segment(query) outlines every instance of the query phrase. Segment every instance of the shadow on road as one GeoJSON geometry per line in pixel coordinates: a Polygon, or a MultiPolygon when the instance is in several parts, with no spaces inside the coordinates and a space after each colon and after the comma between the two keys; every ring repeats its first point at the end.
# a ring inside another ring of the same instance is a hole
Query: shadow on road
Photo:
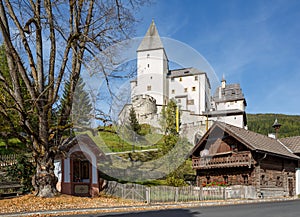
{"type": "Polygon", "coordinates": [[[193,217],[197,216],[202,213],[196,212],[198,211],[192,212],[191,210],[185,209],[171,209],[167,210],[151,211],[145,211],[141,212],[141,211],[138,212],[124,213],[101,215],[96,215],[93,217],[104,217],[102,216],[111,217],[151,217],[155,216],[166,217],[193,217]]]}

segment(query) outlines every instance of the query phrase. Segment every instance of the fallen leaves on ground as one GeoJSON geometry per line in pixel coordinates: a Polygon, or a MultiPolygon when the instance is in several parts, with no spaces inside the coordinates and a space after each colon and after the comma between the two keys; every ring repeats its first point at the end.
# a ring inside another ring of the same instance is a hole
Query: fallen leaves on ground
{"type": "Polygon", "coordinates": [[[106,196],[101,196],[96,198],[80,197],[73,196],[67,195],[60,195],[53,198],[43,198],[37,197],[31,194],[26,195],[14,198],[0,200],[0,214],[9,213],[29,212],[38,211],[60,210],[65,209],[72,209],[91,208],[108,207],[121,206],[119,207],[125,206],[142,205],[143,203],[134,202],[129,200],[120,199],[106,196]]]}

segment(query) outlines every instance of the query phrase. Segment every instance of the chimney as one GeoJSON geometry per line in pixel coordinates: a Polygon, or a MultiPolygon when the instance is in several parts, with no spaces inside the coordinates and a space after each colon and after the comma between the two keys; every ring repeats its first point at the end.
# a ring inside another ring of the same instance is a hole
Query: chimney
{"type": "Polygon", "coordinates": [[[279,124],[277,119],[276,117],[274,124],[272,126],[275,130],[275,138],[278,139],[278,132],[281,126],[280,122],[279,124]]]}

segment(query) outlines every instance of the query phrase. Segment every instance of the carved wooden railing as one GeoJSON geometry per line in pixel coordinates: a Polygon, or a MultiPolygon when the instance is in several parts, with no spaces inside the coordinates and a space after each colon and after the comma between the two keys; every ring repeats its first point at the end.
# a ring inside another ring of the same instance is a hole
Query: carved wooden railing
{"type": "Polygon", "coordinates": [[[192,165],[194,169],[207,169],[214,168],[235,167],[239,167],[246,166],[250,167],[253,162],[252,158],[251,153],[250,151],[242,151],[244,152],[232,153],[228,154],[230,155],[224,156],[207,156],[203,157],[195,158],[192,159],[192,165]]]}

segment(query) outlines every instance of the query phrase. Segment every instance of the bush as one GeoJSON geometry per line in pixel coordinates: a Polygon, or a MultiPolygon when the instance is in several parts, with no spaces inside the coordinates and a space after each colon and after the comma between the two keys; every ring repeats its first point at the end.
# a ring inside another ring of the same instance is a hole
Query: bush
{"type": "Polygon", "coordinates": [[[184,179],[173,177],[175,176],[168,176],[166,179],[166,181],[167,185],[176,187],[187,186],[187,184],[184,180],[184,179]]]}
{"type": "Polygon", "coordinates": [[[32,178],[35,172],[35,168],[33,164],[29,161],[29,158],[23,155],[21,155],[17,158],[17,162],[11,166],[7,168],[7,176],[12,178],[14,181],[18,181],[24,186],[22,190],[24,192],[25,192],[33,190],[32,182],[32,178]]]}

